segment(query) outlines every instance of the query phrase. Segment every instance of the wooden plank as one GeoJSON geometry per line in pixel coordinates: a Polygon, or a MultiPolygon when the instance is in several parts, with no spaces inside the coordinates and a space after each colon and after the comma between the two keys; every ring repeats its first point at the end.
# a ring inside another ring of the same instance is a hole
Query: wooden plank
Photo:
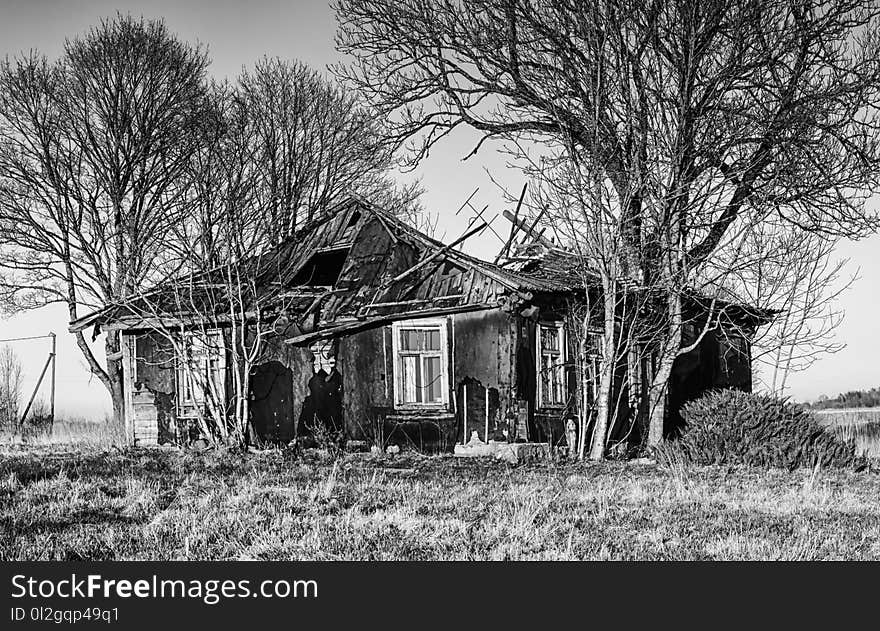
{"type": "Polygon", "coordinates": [[[466,279],[463,283],[461,293],[465,295],[463,302],[466,303],[471,303],[472,290],[476,272],[472,267],[466,279]]]}
{"type": "Polygon", "coordinates": [[[133,444],[134,440],[134,423],[135,417],[133,403],[133,394],[134,386],[137,377],[136,372],[136,337],[133,335],[128,335],[122,334],[122,341],[123,394],[123,408],[125,439],[127,443],[133,444]]]}
{"type": "Polygon", "coordinates": [[[448,307],[442,307],[427,309],[421,309],[399,313],[383,314],[356,320],[351,320],[343,324],[326,328],[285,339],[285,343],[295,345],[303,345],[321,339],[326,339],[353,334],[353,333],[398,321],[487,310],[497,308],[498,304],[487,304],[479,303],[448,307]]]}
{"type": "Polygon", "coordinates": [[[457,245],[486,228],[489,224],[484,221],[481,225],[474,229],[469,231],[451,243],[435,251],[411,267],[390,280],[386,281],[382,286],[389,286],[405,278],[415,272],[421,269],[438,258],[446,254],[457,245]]]}

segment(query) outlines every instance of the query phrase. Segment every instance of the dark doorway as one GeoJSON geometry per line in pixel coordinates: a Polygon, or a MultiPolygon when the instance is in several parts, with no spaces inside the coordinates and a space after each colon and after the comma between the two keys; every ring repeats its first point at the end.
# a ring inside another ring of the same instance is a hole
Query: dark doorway
{"type": "Polygon", "coordinates": [[[276,360],[257,366],[251,378],[250,400],[254,431],[262,441],[273,443],[286,443],[294,438],[294,424],[292,398],[292,371],[276,360]]]}

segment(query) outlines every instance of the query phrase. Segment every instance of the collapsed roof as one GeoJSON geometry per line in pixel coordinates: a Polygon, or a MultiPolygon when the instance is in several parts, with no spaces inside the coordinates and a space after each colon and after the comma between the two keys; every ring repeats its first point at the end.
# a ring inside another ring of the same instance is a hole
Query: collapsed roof
{"type": "MultiPolygon", "coordinates": [[[[353,197],[299,230],[293,237],[262,254],[238,263],[236,273],[241,278],[243,269],[256,288],[253,309],[271,307],[286,314],[293,322],[290,343],[299,344],[375,326],[388,321],[508,306],[531,300],[536,294],[570,291],[570,283],[513,271],[466,254],[428,236],[403,222],[400,218],[361,199],[353,197]]],[[[147,329],[159,326],[186,326],[208,321],[220,324],[229,320],[228,290],[224,285],[231,267],[226,267],[174,280],[119,304],[111,305],[72,322],[69,329],[74,332],[91,327],[110,329],[147,329]]]]}
{"type": "MultiPolygon", "coordinates": [[[[299,345],[375,327],[394,321],[502,307],[510,310],[542,297],[570,297],[598,284],[596,277],[575,254],[541,239],[522,245],[501,266],[466,254],[452,247],[464,238],[447,246],[405,223],[399,217],[354,196],[298,230],[293,237],[259,255],[212,270],[179,278],[73,321],[69,328],[73,333],[90,327],[129,330],[192,326],[207,323],[219,325],[231,322],[228,280],[245,277],[254,288],[249,303],[235,315],[253,319],[270,317],[282,319],[286,341],[299,345]]],[[[685,297],[690,307],[701,311],[723,305],[730,317],[747,320],[753,327],[767,322],[774,314],[730,300],[722,301],[694,293],[685,297]]],[[[479,231],[479,225],[464,236],[479,231]]]]}

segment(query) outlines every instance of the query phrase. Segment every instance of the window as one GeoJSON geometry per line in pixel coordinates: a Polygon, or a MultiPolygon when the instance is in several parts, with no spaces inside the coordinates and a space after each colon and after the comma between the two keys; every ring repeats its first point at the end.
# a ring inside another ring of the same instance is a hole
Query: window
{"type": "Polygon", "coordinates": [[[404,406],[444,406],[448,401],[447,356],[447,322],[443,319],[426,319],[395,323],[392,327],[395,383],[395,403],[404,406]]]}
{"type": "Polygon", "coordinates": [[[536,348],[537,354],[536,361],[538,372],[538,400],[540,406],[561,406],[565,404],[565,339],[563,322],[539,323],[536,348]]]}
{"type": "Polygon", "coordinates": [[[219,415],[225,402],[225,347],[221,330],[209,330],[204,332],[185,332],[181,337],[176,366],[177,404],[177,417],[182,418],[196,418],[202,413],[215,417],[219,415]]]}

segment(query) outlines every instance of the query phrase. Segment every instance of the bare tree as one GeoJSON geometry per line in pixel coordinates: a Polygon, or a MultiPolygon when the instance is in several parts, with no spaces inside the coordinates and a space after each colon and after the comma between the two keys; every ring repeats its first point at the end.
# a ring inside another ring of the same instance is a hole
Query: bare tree
{"type": "MultiPolygon", "coordinates": [[[[193,153],[198,146],[206,92],[205,73],[208,62],[205,51],[177,40],[162,22],[119,16],[102,22],[84,35],[66,42],[63,57],[54,63],[35,53],[3,62],[0,70],[0,286],[7,307],[26,310],[52,302],[66,302],[71,321],[83,310],[120,302],[157,274],[165,261],[165,236],[186,211],[189,167],[193,153]]],[[[110,391],[116,422],[121,422],[123,404],[119,336],[115,331],[106,335],[104,366],[95,356],[82,333],[76,333],[77,342],[91,370],[110,391]]]]}
{"type": "Polygon", "coordinates": [[[731,277],[749,304],[759,304],[777,312],[779,316],[756,337],[754,359],[764,366],[766,373],[764,377],[765,387],[782,396],[786,391],[790,374],[806,369],[822,356],[840,351],[844,346],[834,335],[845,314],[837,307],[837,299],[855,282],[856,276],[843,276],[848,259],[835,259],[833,255],[837,240],[794,229],[788,225],[766,221],[750,238],[737,260],[730,262],[731,277]]]}
{"type": "Polygon", "coordinates": [[[801,2],[744,0],[676,3],[611,0],[596,3],[489,0],[471,3],[386,0],[340,0],[338,44],[354,61],[338,71],[370,96],[373,104],[392,121],[391,138],[401,145],[409,143],[413,161],[422,158],[431,146],[460,125],[480,132],[473,153],[489,138],[511,143],[540,142],[551,152],[563,151],[592,168],[611,189],[619,215],[620,278],[652,296],[655,308],[640,333],[655,360],[649,388],[650,444],[661,441],[669,379],[675,358],[693,346],[683,343],[688,295],[701,295],[710,313],[700,322],[700,334],[718,325],[723,315],[716,309],[725,283],[713,282],[714,262],[731,260],[753,228],[772,217],[803,230],[829,236],[860,237],[876,227],[876,216],[865,208],[865,200],[876,190],[878,169],[877,108],[880,95],[880,32],[876,5],[860,0],[801,2]]]}
{"type": "Polygon", "coordinates": [[[412,222],[425,221],[418,199],[422,190],[417,182],[401,187],[389,175],[396,164],[392,149],[385,140],[380,118],[356,99],[301,62],[264,57],[253,69],[245,70],[233,84],[214,84],[200,131],[203,140],[191,161],[188,181],[193,210],[186,221],[175,224],[173,248],[180,248],[180,258],[192,262],[193,244],[202,252],[202,264],[195,269],[215,267],[236,254],[227,250],[219,234],[225,224],[234,226],[246,252],[259,252],[292,236],[300,226],[319,216],[351,194],[361,194],[378,205],[391,208],[412,222]]]}
{"type": "Polygon", "coordinates": [[[23,378],[21,362],[12,348],[8,345],[4,345],[0,350],[0,427],[13,428],[18,425],[20,412],[23,378]]]}
{"type": "Polygon", "coordinates": [[[379,119],[353,96],[347,94],[304,64],[265,57],[251,70],[244,70],[233,86],[219,86],[215,91],[216,117],[209,131],[210,143],[196,166],[202,185],[197,202],[208,219],[203,228],[210,230],[211,218],[220,212],[214,205],[230,203],[232,192],[236,195],[237,221],[252,245],[259,248],[278,243],[293,235],[300,226],[318,216],[352,193],[359,192],[390,203],[405,199],[411,208],[420,191],[416,186],[397,188],[385,174],[394,164],[392,149],[384,142],[379,119]]]}

